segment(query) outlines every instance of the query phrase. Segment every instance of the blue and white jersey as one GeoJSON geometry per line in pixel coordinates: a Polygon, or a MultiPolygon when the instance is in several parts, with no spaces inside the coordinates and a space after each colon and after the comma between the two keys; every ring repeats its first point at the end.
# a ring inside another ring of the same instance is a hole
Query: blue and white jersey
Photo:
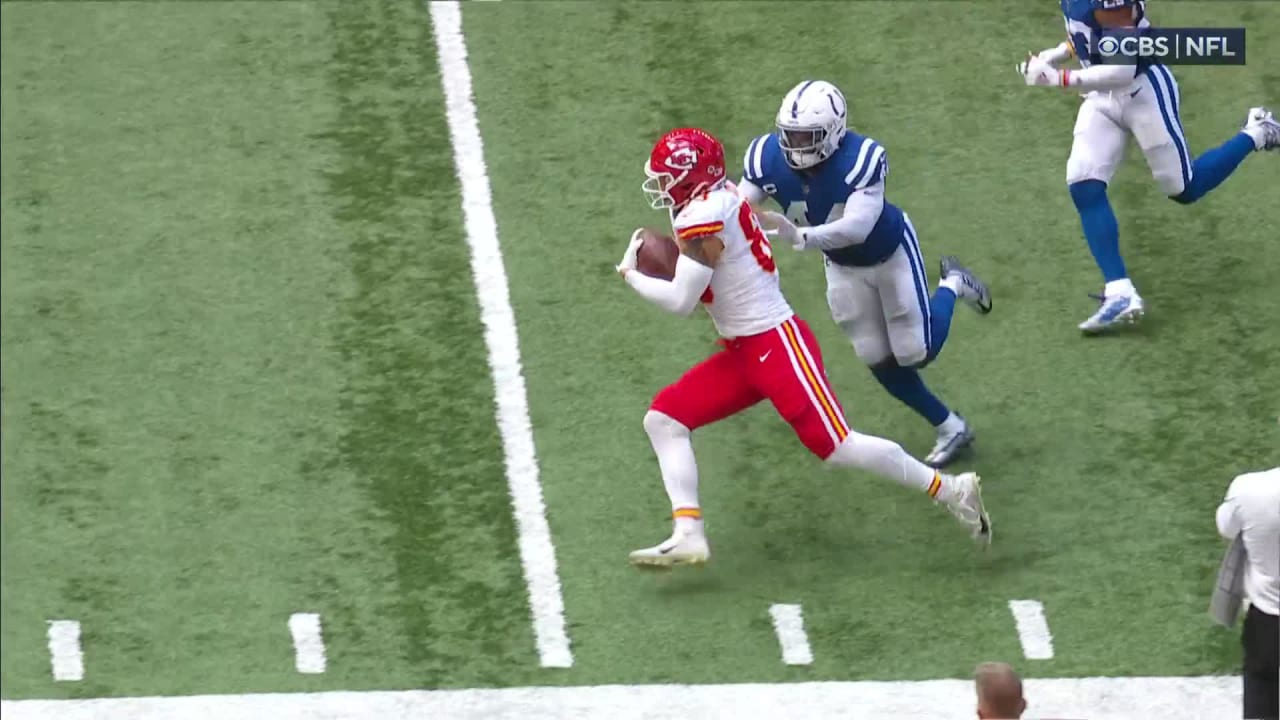
{"type": "MultiPolygon", "coordinates": [[[[762,189],[778,203],[788,218],[800,225],[817,226],[839,219],[843,215],[845,202],[853,193],[883,183],[887,175],[887,156],[883,146],[852,131],[847,131],[834,154],[816,167],[802,171],[791,168],[786,162],[775,132],[758,137],[749,144],[744,160],[744,178],[762,189]]],[[[886,199],[880,217],[864,242],[824,252],[833,263],[849,266],[872,266],[883,262],[902,244],[904,236],[904,213],[886,199]]]]}
{"type": "MultiPolygon", "coordinates": [[[[1080,64],[1083,68],[1102,63],[1097,49],[1097,41],[1103,29],[1094,16],[1094,9],[1090,0],[1060,0],[1069,41],[1080,64]]],[[[1136,3],[1137,29],[1142,30],[1152,27],[1145,13],[1145,0],[1140,0],[1136,3]]],[[[1135,77],[1145,72],[1150,62],[1141,60],[1135,70],[1135,77]]]]}

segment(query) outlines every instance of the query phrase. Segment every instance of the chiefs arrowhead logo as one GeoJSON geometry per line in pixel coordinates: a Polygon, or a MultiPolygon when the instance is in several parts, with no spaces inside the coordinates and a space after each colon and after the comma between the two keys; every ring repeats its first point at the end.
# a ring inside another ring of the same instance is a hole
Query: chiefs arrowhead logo
{"type": "Polygon", "coordinates": [[[672,169],[684,171],[691,171],[696,165],[698,157],[696,150],[689,147],[681,147],[673,150],[665,160],[665,164],[672,169]]]}

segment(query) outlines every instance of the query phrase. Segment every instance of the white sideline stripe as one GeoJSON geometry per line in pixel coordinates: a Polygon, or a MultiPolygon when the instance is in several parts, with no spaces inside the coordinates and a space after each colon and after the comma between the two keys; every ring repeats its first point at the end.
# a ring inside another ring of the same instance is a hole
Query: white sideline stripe
{"type": "Polygon", "coordinates": [[[782,652],[783,662],[788,665],[810,665],[813,660],[812,653],[804,627],[801,605],[796,604],[772,604],[769,610],[782,652]]]}
{"type": "Polygon", "coordinates": [[[54,620],[48,622],[47,635],[54,681],[82,681],[84,674],[83,656],[80,643],[81,628],[79,622],[74,620],[54,620]]]}
{"type": "Polygon", "coordinates": [[[293,613],[289,619],[288,624],[295,650],[295,666],[298,673],[317,674],[325,672],[326,666],[325,648],[322,638],[320,616],[314,613],[293,613]]]}
{"type": "Polygon", "coordinates": [[[1015,620],[1017,631],[1024,655],[1027,659],[1038,660],[1053,659],[1054,653],[1051,634],[1044,613],[1043,605],[1039,601],[1031,600],[1011,600],[1009,606],[1015,620]]]}
{"type": "MultiPolygon", "coordinates": [[[[972,720],[975,699],[972,680],[934,680],[915,682],[815,682],[790,684],[662,685],[439,690],[222,695],[213,696],[0,701],[0,712],[6,720],[285,720],[419,720],[424,717],[457,720],[640,720],[672,716],[675,706],[682,717],[762,719],[837,718],[864,720],[972,720]]],[[[1138,717],[1183,720],[1240,717],[1241,680],[1236,676],[1189,677],[1026,679],[1023,688],[1029,704],[1028,718],[1088,718],[1092,720],[1133,720],[1138,717]]]]}
{"type": "Polygon", "coordinates": [[[573,659],[565,626],[564,605],[553,543],[546,515],[519,351],[518,336],[491,201],[491,193],[477,119],[458,2],[428,2],[437,47],[448,122],[461,189],[463,215],[495,392],[497,421],[503,445],[506,472],[518,537],[519,551],[528,592],[537,650],[542,667],[572,668],[573,659]]]}

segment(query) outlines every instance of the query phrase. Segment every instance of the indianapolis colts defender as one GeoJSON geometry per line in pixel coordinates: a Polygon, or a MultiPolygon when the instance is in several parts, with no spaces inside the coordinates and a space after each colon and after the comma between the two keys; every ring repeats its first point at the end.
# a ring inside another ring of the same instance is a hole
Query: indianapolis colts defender
{"type": "Polygon", "coordinates": [[[1129,276],[1119,250],[1119,226],[1107,196],[1107,186],[1121,162],[1128,134],[1132,134],[1143,152],[1157,184],[1174,202],[1192,204],[1223,182],[1252,151],[1280,149],[1280,125],[1265,107],[1251,108],[1243,130],[1218,147],[1193,158],[1189,150],[1179,115],[1181,101],[1178,85],[1170,69],[1160,64],[1103,65],[1098,43],[1104,30],[1114,28],[1150,28],[1144,0],[1060,0],[1069,39],[1018,64],[1018,70],[1028,86],[1052,86],[1087,92],[1078,114],[1066,174],[1070,194],[1080,217],[1085,238],[1105,281],[1099,309],[1078,327],[1089,335],[1138,321],[1144,314],[1144,304],[1129,276]],[[1080,71],[1056,67],[1073,56],[1080,62],[1080,71]]]}
{"type": "Polygon", "coordinates": [[[941,281],[931,298],[918,238],[907,214],[884,198],[888,164],[886,150],[877,142],[847,129],[847,104],[841,92],[827,81],[805,81],[795,86],[785,97],[776,119],[777,131],[752,140],[745,154],[743,179],[738,185],[739,194],[756,207],[771,197],[786,213],[762,212],[760,223],[798,250],[821,250],[825,255],[828,303],[834,319],[851,341],[855,352],[887,391],[929,421],[938,433],[937,443],[924,461],[935,467],[946,466],[975,437],[966,419],[949,409],[927,388],[918,370],[936,358],[947,338],[956,300],[960,298],[984,315],[993,307],[987,286],[953,256],[941,259],[941,281]]]}

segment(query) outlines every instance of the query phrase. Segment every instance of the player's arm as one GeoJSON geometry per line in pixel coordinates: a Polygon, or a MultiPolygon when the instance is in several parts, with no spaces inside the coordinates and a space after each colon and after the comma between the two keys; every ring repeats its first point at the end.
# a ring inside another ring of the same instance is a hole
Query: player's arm
{"type": "Polygon", "coordinates": [[[1137,65],[1094,65],[1083,69],[1068,69],[1064,68],[1058,70],[1058,84],[1062,87],[1083,90],[1098,90],[1119,89],[1128,87],[1138,75],[1139,69],[1137,65]]]}
{"type": "Polygon", "coordinates": [[[1037,56],[1031,56],[1017,67],[1028,86],[1052,86],[1082,90],[1101,90],[1125,88],[1131,84],[1139,72],[1138,65],[1095,65],[1082,69],[1057,68],[1037,56]]]}
{"type": "Polygon", "coordinates": [[[759,186],[744,176],[734,187],[739,197],[747,202],[754,208],[761,207],[770,196],[759,186]]]}
{"type": "Polygon", "coordinates": [[[1236,483],[1234,480],[1229,488],[1223,503],[1219,506],[1216,512],[1216,522],[1219,533],[1225,539],[1233,539],[1243,531],[1243,525],[1238,510],[1238,502],[1235,495],[1236,483]]]}
{"type": "Polygon", "coordinates": [[[1035,56],[1041,60],[1051,65],[1057,65],[1075,57],[1075,51],[1071,41],[1065,41],[1054,47],[1049,48],[1042,51],[1035,56]]]}
{"type": "Polygon", "coordinates": [[[863,243],[872,231],[879,219],[884,207],[884,183],[879,183],[853,193],[847,198],[842,216],[837,220],[813,227],[799,229],[804,249],[831,250],[863,243]]]}
{"type": "MultiPolygon", "coordinates": [[[[1114,65],[1102,64],[1099,57],[1090,58],[1093,62],[1090,67],[1080,69],[1058,68],[1056,64],[1070,56],[1079,56],[1089,51],[1082,36],[1079,36],[1079,45],[1070,40],[1036,55],[1029,54],[1027,60],[1017,66],[1019,72],[1028,86],[1051,86],[1085,91],[1121,89],[1130,85],[1142,69],[1139,65],[1114,65]]],[[[1135,20],[1130,7],[1095,11],[1095,18],[1106,27],[1132,27],[1135,20]]]]}
{"type": "Polygon", "coordinates": [[[638,294],[667,311],[680,315],[688,315],[696,308],[701,296],[711,281],[714,267],[718,262],[724,247],[723,242],[717,235],[709,234],[676,240],[682,251],[677,259],[673,278],[669,281],[651,277],[639,272],[629,271],[623,273],[624,279],[638,294]]]}
{"type": "Polygon", "coordinates": [[[767,211],[759,214],[760,225],[768,232],[790,243],[797,250],[819,249],[828,250],[864,243],[883,213],[884,201],[884,182],[878,182],[872,185],[853,192],[846,199],[841,217],[833,221],[813,227],[798,227],[782,213],[767,211]]]}
{"type": "Polygon", "coordinates": [[[796,250],[816,249],[831,250],[863,243],[872,232],[884,209],[884,184],[887,177],[887,154],[883,147],[873,141],[868,141],[872,150],[860,154],[859,163],[854,166],[845,178],[847,196],[844,203],[844,210],[839,218],[823,224],[806,228],[798,228],[784,215],[774,212],[763,213],[761,218],[762,225],[773,229],[778,236],[791,243],[796,250]]]}

